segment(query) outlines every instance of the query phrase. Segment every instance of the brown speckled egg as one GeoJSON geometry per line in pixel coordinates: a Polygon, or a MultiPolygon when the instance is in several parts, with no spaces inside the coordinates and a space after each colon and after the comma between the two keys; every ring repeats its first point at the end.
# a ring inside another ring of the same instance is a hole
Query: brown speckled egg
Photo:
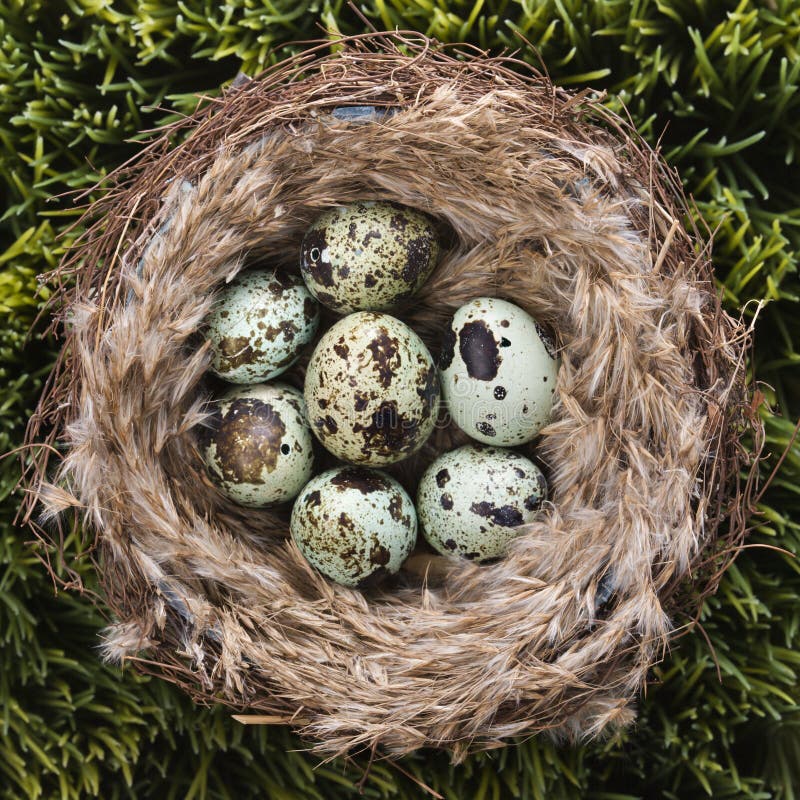
{"type": "Polygon", "coordinates": [[[414,294],[429,276],[438,259],[439,245],[435,229],[430,219],[416,210],[388,202],[361,201],[330,209],[317,218],[304,237],[301,250],[301,265],[303,276],[309,289],[323,304],[340,313],[347,313],[357,310],[386,310],[414,294]]]}
{"type": "Polygon", "coordinates": [[[381,471],[358,467],[340,467],[325,472],[311,480],[304,488],[294,504],[290,525],[291,535],[304,557],[319,571],[336,582],[349,586],[363,586],[388,573],[396,573],[413,548],[416,540],[417,522],[414,506],[409,496],[395,480],[381,471]]]}
{"type": "Polygon", "coordinates": [[[341,319],[322,337],[312,355],[306,372],[305,395],[309,419],[314,434],[329,451],[344,461],[371,466],[383,466],[402,460],[418,450],[432,432],[437,414],[439,398],[439,385],[436,367],[429,352],[417,334],[401,321],[389,315],[373,312],[359,312],[341,319]]]}
{"type": "Polygon", "coordinates": [[[234,388],[212,403],[213,413],[209,427],[203,430],[200,441],[202,453],[211,477],[225,495],[243,506],[260,507],[287,501],[295,497],[313,473],[313,438],[305,417],[305,403],[299,391],[281,382],[234,388]]]}
{"type": "Polygon", "coordinates": [[[500,448],[467,445],[442,455],[433,462],[423,474],[418,488],[417,511],[425,539],[441,554],[453,554],[480,561],[496,558],[503,554],[508,543],[518,532],[517,527],[533,520],[547,496],[545,477],[534,463],[516,452],[500,448]]]}
{"type": "Polygon", "coordinates": [[[497,298],[481,297],[470,301],[457,310],[446,330],[439,360],[442,393],[454,422],[468,435],[483,443],[502,446],[516,446],[532,440],[549,420],[554,402],[559,364],[552,340],[530,315],[515,304],[497,298]]]}
{"type": "Polygon", "coordinates": [[[319,324],[319,305],[298,277],[273,269],[252,269],[240,273],[221,291],[213,310],[207,319],[207,339],[211,342],[212,358],[211,370],[220,377],[233,383],[248,384],[267,380],[281,374],[297,360],[303,347],[313,338],[319,324]]]}

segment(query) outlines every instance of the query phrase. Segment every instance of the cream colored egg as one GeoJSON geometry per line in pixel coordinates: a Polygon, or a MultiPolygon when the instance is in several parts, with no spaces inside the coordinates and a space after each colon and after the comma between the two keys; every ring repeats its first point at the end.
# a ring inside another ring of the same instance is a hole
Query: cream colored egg
{"type": "Polygon", "coordinates": [[[432,432],[438,411],[439,385],[436,367],[429,352],[417,334],[401,321],[389,315],[375,312],[359,312],[345,317],[329,329],[319,342],[310,359],[305,380],[305,397],[312,430],[322,444],[332,453],[344,461],[371,466],[383,466],[402,460],[418,450],[432,432]]]}
{"type": "Polygon", "coordinates": [[[296,361],[303,347],[312,340],[319,324],[319,305],[298,277],[273,269],[250,269],[237,275],[220,293],[213,310],[207,320],[207,338],[211,344],[212,358],[211,370],[220,377],[233,383],[248,384],[268,380],[282,373],[296,361]]]}
{"type": "Polygon", "coordinates": [[[426,539],[439,553],[458,555],[472,560],[482,561],[502,556],[509,541],[519,533],[518,527],[534,520],[547,495],[545,477],[533,462],[516,452],[500,448],[468,445],[442,455],[427,468],[420,481],[417,498],[417,509],[420,525],[426,539]]]}
{"type": "Polygon", "coordinates": [[[361,467],[338,467],[311,479],[294,504],[290,525],[291,536],[305,558],[319,571],[336,582],[349,586],[362,586],[375,581],[387,573],[396,573],[413,548],[416,540],[417,520],[412,501],[400,484],[383,472],[361,467]]]}
{"type": "Polygon", "coordinates": [[[295,497],[313,473],[313,438],[305,416],[305,404],[300,391],[281,383],[273,383],[234,388],[212,403],[213,413],[209,427],[203,430],[200,441],[202,453],[211,477],[225,495],[243,506],[260,507],[287,501],[295,497]]]}
{"type": "Polygon", "coordinates": [[[301,265],[303,276],[309,289],[323,304],[340,313],[347,313],[357,310],[387,310],[413,295],[425,281],[435,266],[440,251],[434,225],[427,216],[411,208],[387,202],[360,201],[330,209],[317,218],[304,237],[301,250],[301,265]]]}
{"type": "Polygon", "coordinates": [[[531,441],[549,420],[553,406],[559,364],[552,341],[532,317],[516,305],[501,299],[482,297],[473,300],[458,309],[446,330],[439,360],[442,394],[454,422],[471,437],[484,443],[503,446],[513,446],[531,441]]]}

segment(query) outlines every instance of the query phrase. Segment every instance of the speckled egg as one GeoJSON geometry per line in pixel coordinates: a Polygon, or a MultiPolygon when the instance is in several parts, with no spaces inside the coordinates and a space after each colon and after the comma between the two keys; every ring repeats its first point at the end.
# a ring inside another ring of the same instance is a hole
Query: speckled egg
{"type": "Polygon", "coordinates": [[[361,465],[382,466],[400,461],[418,450],[432,432],[436,419],[440,392],[437,371],[431,355],[418,335],[401,321],[389,315],[375,312],[359,312],[345,317],[330,328],[319,342],[310,359],[305,380],[305,396],[312,431],[327,449],[342,460],[361,465]]]}
{"type": "Polygon", "coordinates": [[[297,360],[303,347],[313,338],[319,324],[319,305],[299,278],[279,270],[271,269],[252,269],[238,274],[221,292],[213,310],[207,319],[207,339],[211,342],[212,357],[211,370],[225,380],[240,384],[248,384],[267,380],[281,374],[297,360]]]}
{"type": "Polygon", "coordinates": [[[211,477],[225,495],[243,506],[260,507],[287,501],[294,498],[313,474],[313,438],[305,416],[305,405],[301,392],[280,382],[234,388],[212,403],[213,414],[210,423],[201,436],[201,450],[211,477]]]}
{"type": "Polygon", "coordinates": [[[418,488],[417,511],[425,539],[441,554],[453,554],[482,562],[503,555],[508,543],[517,533],[517,527],[533,520],[548,494],[544,475],[533,462],[514,451],[492,447],[467,445],[438,457],[423,474],[418,488]]]}
{"type": "Polygon", "coordinates": [[[302,240],[301,265],[303,276],[309,289],[323,304],[340,313],[347,313],[357,310],[386,310],[414,294],[429,276],[438,259],[439,247],[435,229],[430,219],[416,210],[388,202],[361,201],[327,210],[315,221],[302,240]]]}
{"type": "Polygon", "coordinates": [[[459,308],[446,329],[439,360],[442,394],[454,422],[471,437],[484,443],[503,446],[514,446],[531,441],[550,419],[559,364],[553,341],[529,314],[514,304],[497,298],[479,297],[459,308]]]}
{"type": "Polygon", "coordinates": [[[294,504],[290,525],[291,536],[305,558],[319,571],[336,582],[349,586],[362,586],[375,581],[387,573],[396,573],[413,548],[416,540],[417,520],[413,502],[398,482],[381,471],[359,467],[340,467],[325,472],[311,480],[304,488],[294,504]]]}

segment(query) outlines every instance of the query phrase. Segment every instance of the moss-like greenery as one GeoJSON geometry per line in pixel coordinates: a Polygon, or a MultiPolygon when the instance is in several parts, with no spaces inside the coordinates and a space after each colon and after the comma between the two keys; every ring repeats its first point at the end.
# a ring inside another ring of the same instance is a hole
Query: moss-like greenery
{"type": "MultiPolygon", "coordinates": [[[[800,243],[800,2],[796,0],[476,0],[370,0],[357,6],[375,27],[415,29],[448,41],[468,40],[482,47],[520,49],[521,58],[540,63],[526,42],[536,46],[552,77],[560,84],[605,89],[612,109],[624,102],[637,126],[678,167],[707,227],[715,230],[715,263],[729,311],[753,316],[758,299],[770,301],[760,313],[752,367],[774,409],[765,415],[768,437],[765,476],[790,441],[800,409],[800,283],[797,272],[800,243]]],[[[57,239],[77,214],[65,191],[86,188],[136,151],[136,133],[193,108],[196,92],[214,93],[240,70],[253,74],[269,62],[273,45],[319,36],[318,25],[348,33],[364,30],[363,20],[340,0],[0,0],[0,298],[0,452],[16,447],[54,354],[54,342],[24,336],[44,298],[35,277],[55,264],[68,239],[57,239]]],[[[400,770],[375,763],[363,784],[364,797],[422,798],[421,781],[447,798],[589,798],[670,797],[793,798],[800,789],[800,565],[800,443],[795,442],[763,501],[751,542],[705,607],[700,628],[679,640],[652,677],[637,727],[615,741],[561,749],[537,738],[451,768],[442,754],[419,753],[402,761],[400,770]]],[[[285,729],[239,727],[224,710],[196,708],[170,685],[101,666],[95,652],[102,619],[87,598],[55,592],[23,530],[13,526],[19,465],[13,457],[0,461],[0,798],[154,797],[159,798],[355,798],[365,763],[319,765],[285,729]]]]}

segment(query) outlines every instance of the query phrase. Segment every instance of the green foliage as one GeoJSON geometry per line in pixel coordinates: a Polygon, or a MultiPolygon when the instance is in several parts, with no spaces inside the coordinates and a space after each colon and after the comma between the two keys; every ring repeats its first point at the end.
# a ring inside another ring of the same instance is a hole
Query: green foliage
{"type": "MultiPolygon", "coordinates": [[[[698,223],[714,230],[717,276],[731,313],[755,314],[757,300],[771,301],[759,314],[752,367],[776,413],[766,415],[769,473],[791,440],[800,407],[798,375],[800,207],[798,145],[800,138],[800,1],[718,2],[694,0],[369,0],[357,6],[376,27],[416,29],[448,41],[466,40],[485,48],[507,47],[535,65],[541,62],[525,41],[535,46],[557,83],[608,90],[607,103],[617,110],[623,101],[640,131],[664,150],[698,203],[698,223]]],[[[214,94],[240,70],[253,74],[272,60],[270,46],[318,36],[317,24],[347,33],[364,30],[359,17],[341,0],[144,0],[0,0],[0,181],[4,199],[0,232],[0,452],[17,447],[54,353],[54,342],[25,335],[43,299],[35,276],[56,264],[70,237],[59,239],[77,212],[65,191],[90,188],[98,178],[136,152],[138,132],[193,108],[196,92],[214,94]]],[[[794,443],[762,503],[752,546],[741,556],[703,610],[702,627],[680,639],[655,672],[636,728],[615,740],[565,749],[539,738],[450,767],[442,753],[416,753],[394,768],[376,762],[362,785],[364,797],[424,797],[417,779],[448,798],[794,797],[800,788],[800,601],[800,444],[794,443]]],[[[223,709],[196,709],[180,692],[163,683],[100,666],[95,649],[102,620],[87,598],[54,591],[23,531],[13,526],[19,465],[13,456],[0,461],[0,697],[0,797],[353,798],[367,760],[319,765],[285,729],[239,727],[223,709]]],[[[83,568],[89,590],[94,577],[83,568]]]]}

